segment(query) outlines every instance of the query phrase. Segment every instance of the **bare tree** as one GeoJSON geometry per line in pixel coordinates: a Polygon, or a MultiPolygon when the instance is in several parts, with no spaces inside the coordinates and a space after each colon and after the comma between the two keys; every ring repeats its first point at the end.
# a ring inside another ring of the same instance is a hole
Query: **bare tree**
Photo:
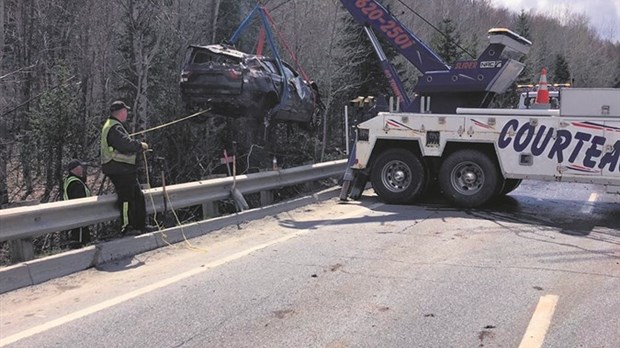
{"type": "MultiPolygon", "coordinates": [[[[7,171],[7,165],[8,155],[7,151],[8,133],[8,124],[5,117],[1,115],[0,122],[0,207],[8,202],[7,171]]],[[[5,14],[4,7],[5,5],[4,0],[0,0],[0,67],[3,67],[5,42],[4,25],[4,18],[5,14]]],[[[0,105],[4,106],[6,103],[4,99],[5,91],[2,83],[1,82],[2,77],[0,77],[0,93],[3,97],[0,101],[0,105]]],[[[4,109],[4,107],[0,107],[0,111],[4,109]]]]}
{"type": "Polygon", "coordinates": [[[134,111],[135,115],[133,119],[132,131],[147,129],[148,100],[149,74],[154,59],[159,52],[163,29],[158,24],[159,19],[158,14],[161,9],[161,1],[137,0],[128,0],[123,2],[128,20],[126,29],[130,48],[129,60],[130,68],[136,79],[132,82],[135,90],[134,111]]]}
{"type": "Polygon", "coordinates": [[[0,0],[0,52],[0,63],[3,61],[5,41],[4,24],[5,10],[4,12],[5,4],[4,0],[0,0]]]}
{"type": "Polygon", "coordinates": [[[212,20],[212,25],[211,30],[212,28],[212,34],[211,41],[215,43],[216,37],[218,20],[219,12],[221,1],[222,0],[215,0],[214,9],[211,16],[212,20]]]}

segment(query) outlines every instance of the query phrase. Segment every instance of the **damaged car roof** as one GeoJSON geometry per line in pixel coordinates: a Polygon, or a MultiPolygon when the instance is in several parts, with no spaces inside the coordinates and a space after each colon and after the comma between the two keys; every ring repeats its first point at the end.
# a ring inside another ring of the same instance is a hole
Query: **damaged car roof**
{"type": "Polygon", "coordinates": [[[246,53],[237,50],[224,45],[218,44],[211,45],[191,45],[187,46],[190,47],[208,50],[216,54],[226,54],[240,59],[249,57],[250,55],[246,53]]]}

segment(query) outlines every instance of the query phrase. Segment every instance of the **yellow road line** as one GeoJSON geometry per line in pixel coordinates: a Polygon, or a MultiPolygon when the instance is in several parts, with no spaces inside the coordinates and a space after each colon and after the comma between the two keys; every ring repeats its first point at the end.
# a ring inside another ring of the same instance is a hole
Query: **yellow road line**
{"type": "MultiPolygon", "coordinates": [[[[100,303],[36,326],[5,338],[0,338],[0,348],[23,339],[46,331],[59,326],[111,307],[145,294],[199,274],[232,261],[239,259],[248,255],[255,251],[283,242],[310,232],[311,231],[306,229],[285,236],[253,247],[206,264],[205,265],[163,280],[100,303]]],[[[358,215],[364,211],[372,210],[377,207],[383,205],[381,202],[368,207],[360,207],[340,216],[337,222],[341,219],[358,215]]],[[[329,225],[330,223],[324,224],[329,225]]]]}
{"type": "Polygon", "coordinates": [[[556,295],[546,295],[541,297],[521,342],[518,348],[541,348],[552,319],[559,297],[556,295]]]}

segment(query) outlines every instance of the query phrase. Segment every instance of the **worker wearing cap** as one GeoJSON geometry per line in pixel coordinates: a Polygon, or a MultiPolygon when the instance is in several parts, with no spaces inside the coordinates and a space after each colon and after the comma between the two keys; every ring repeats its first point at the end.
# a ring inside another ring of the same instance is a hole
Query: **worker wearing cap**
{"type": "Polygon", "coordinates": [[[101,158],[102,170],[111,180],[114,185],[118,198],[117,202],[121,213],[121,234],[133,235],[154,230],[151,226],[146,226],[146,213],[144,196],[138,181],[136,162],[137,155],[148,149],[148,144],[131,138],[124,126],[130,109],[123,101],[116,101],[111,104],[110,111],[110,116],[103,125],[101,136],[101,158]]]}
{"type": "MultiPolygon", "coordinates": [[[[63,192],[63,199],[65,200],[88,197],[90,196],[90,191],[85,183],[86,179],[86,174],[85,165],[75,158],[67,164],[68,176],[64,179],[63,192]]],[[[85,245],[91,242],[90,233],[88,227],[72,229],[69,236],[70,242],[69,246],[72,248],[77,248],[85,245]]]]}

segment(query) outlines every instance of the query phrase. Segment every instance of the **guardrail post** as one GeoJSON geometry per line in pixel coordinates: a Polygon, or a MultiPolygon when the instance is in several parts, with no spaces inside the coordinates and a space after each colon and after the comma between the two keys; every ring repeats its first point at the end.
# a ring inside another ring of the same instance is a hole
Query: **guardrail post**
{"type": "Polygon", "coordinates": [[[15,240],[9,241],[10,256],[11,262],[15,263],[20,262],[28,261],[34,259],[34,247],[32,242],[33,238],[26,238],[19,240],[15,240]]]}
{"type": "Polygon", "coordinates": [[[219,216],[220,214],[218,206],[215,202],[211,201],[202,204],[202,207],[203,219],[215,217],[219,216]]]}
{"type": "Polygon", "coordinates": [[[261,191],[260,194],[260,198],[261,206],[267,206],[272,204],[274,200],[274,194],[272,190],[267,190],[269,191],[261,191]]]}
{"type": "MultiPolygon", "coordinates": [[[[33,237],[28,237],[18,240],[12,240],[8,241],[9,247],[9,256],[12,263],[22,262],[27,261],[34,259],[34,254],[33,237]]],[[[14,208],[28,206],[33,206],[41,203],[37,200],[28,200],[10,204],[9,207],[14,208]]]]}

